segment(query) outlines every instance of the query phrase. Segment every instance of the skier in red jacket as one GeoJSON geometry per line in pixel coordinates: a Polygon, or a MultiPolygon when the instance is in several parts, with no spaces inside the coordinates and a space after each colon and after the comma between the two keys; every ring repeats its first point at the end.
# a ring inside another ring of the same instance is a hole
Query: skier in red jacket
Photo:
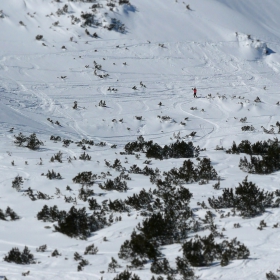
{"type": "Polygon", "coordinates": [[[197,94],[197,90],[195,86],[193,89],[192,87],[194,99],[195,98],[197,97],[196,92],[197,94]]]}

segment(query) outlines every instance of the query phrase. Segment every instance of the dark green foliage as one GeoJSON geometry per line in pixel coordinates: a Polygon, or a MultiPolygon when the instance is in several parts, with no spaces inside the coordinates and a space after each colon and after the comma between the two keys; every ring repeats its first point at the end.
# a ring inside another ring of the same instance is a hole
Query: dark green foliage
{"type": "Polygon", "coordinates": [[[187,279],[193,279],[194,277],[194,273],[191,267],[190,268],[190,264],[186,258],[177,257],[176,260],[176,267],[178,274],[180,274],[184,280],[187,279]]]}
{"type": "Polygon", "coordinates": [[[277,138],[273,140],[269,139],[268,141],[259,141],[253,144],[252,144],[247,140],[242,141],[238,146],[234,141],[231,148],[226,152],[235,154],[244,153],[251,155],[249,160],[245,157],[240,159],[239,167],[242,170],[249,173],[262,174],[269,174],[276,171],[280,170],[280,147],[279,142],[277,138]]]}
{"type": "Polygon", "coordinates": [[[221,260],[221,265],[226,266],[230,260],[239,259],[246,259],[249,257],[250,253],[247,247],[235,239],[237,238],[232,239],[230,242],[225,240],[220,243],[215,243],[214,237],[211,233],[208,237],[202,237],[198,236],[184,243],[182,247],[183,251],[183,256],[189,261],[192,266],[207,266],[211,264],[215,260],[221,260]]]}
{"type": "Polygon", "coordinates": [[[187,225],[187,217],[182,217],[179,212],[171,211],[166,211],[165,215],[163,215],[159,212],[160,213],[153,214],[147,219],[143,220],[142,225],[138,224],[137,228],[145,237],[148,240],[159,245],[173,244],[174,243],[182,240],[187,237],[187,231],[189,228],[187,225]]]}
{"type": "Polygon", "coordinates": [[[53,222],[58,221],[57,225],[54,225],[55,229],[60,232],[69,236],[82,239],[85,239],[90,236],[91,232],[93,232],[105,227],[108,223],[106,219],[102,214],[94,212],[92,215],[87,215],[85,208],[77,209],[73,206],[71,208],[68,213],[64,211],[59,211],[56,206],[49,208],[46,204],[41,211],[37,215],[37,219],[45,221],[53,222]]]}
{"type": "Polygon", "coordinates": [[[96,245],[93,244],[88,246],[87,246],[84,253],[86,255],[94,255],[98,253],[98,248],[94,246],[96,245]]]}
{"type": "Polygon", "coordinates": [[[93,140],[83,139],[80,141],[74,143],[77,144],[78,147],[83,147],[84,145],[88,145],[93,146],[94,145],[94,141],[93,140]]]}
{"type": "Polygon", "coordinates": [[[126,266],[130,269],[137,269],[139,270],[143,268],[145,263],[146,263],[146,262],[137,258],[135,258],[131,261],[131,265],[130,266],[126,266]]]}
{"type": "MultiPolygon", "coordinates": [[[[19,219],[19,216],[8,206],[6,210],[5,217],[10,219],[10,221],[14,221],[19,219]]],[[[1,216],[0,218],[1,220],[1,216]]]]}
{"type": "Polygon", "coordinates": [[[28,138],[28,136],[25,136],[21,133],[20,133],[16,136],[15,134],[14,137],[15,139],[14,143],[19,146],[24,146],[29,148],[30,149],[35,150],[39,149],[41,145],[44,145],[43,142],[38,139],[35,133],[31,134],[28,138]]]}
{"type": "Polygon", "coordinates": [[[54,207],[49,207],[46,205],[44,205],[42,210],[38,212],[37,217],[38,220],[43,220],[44,222],[48,221],[51,222],[58,221],[58,220],[63,218],[66,214],[66,212],[64,211],[59,211],[56,205],[52,206],[54,207]]]}
{"type": "Polygon", "coordinates": [[[130,142],[125,145],[125,153],[132,154],[136,152],[141,152],[145,153],[148,158],[164,159],[173,158],[184,158],[197,157],[199,154],[199,148],[195,148],[191,142],[187,143],[183,141],[178,141],[168,146],[166,144],[163,148],[156,143],[155,144],[151,141],[146,142],[142,136],[139,136],[135,142],[130,142]]]}
{"type": "Polygon", "coordinates": [[[62,143],[63,141],[63,147],[68,147],[72,142],[73,144],[73,141],[68,139],[63,139],[62,143]]]}
{"type": "Polygon", "coordinates": [[[192,266],[205,266],[210,265],[213,261],[215,257],[216,250],[216,244],[214,243],[214,239],[213,235],[209,235],[208,237],[198,237],[194,239],[192,239],[184,243],[182,247],[183,249],[183,254],[185,258],[189,261],[192,266]]]}
{"type": "Polygon", "coordinates": [[[217,180],[218,178],[216,170],[215,170],[211,164],[211,160],[207,158],[203,158],[203,159],[199,161],[199,163],[197,167],[198,171],[198,175],[199,179],[204,179],[208,181],[209,180],[217,180]]]}
{"type": "Polygon", "coordinates": [[[127,270],[126,270],[122,272],[112,279],[115,280],[141,280],[139,276],[135,274],[131,275],[133,274],[127,270]]]}
{"type": "Polygon", "coordinates": [[[59,174],[61,173],[57,173],[52,170],[53,171],[49,171],[49,169],[46,175],[47,178],[51,180],[54,179],[62,179],[61,175],[59,174]]]}
{"type": "Polygon", "coordinates": [[[130,5],[130,4],[129,0],[119,0],[119,5],[121,5],[125,4],[130,5]]]}
{"type": "Polygon", "coordinates": [[[91,160],[91,156],[90,156],[84,152],[84,153],[79,156],[79,158],[80,160],[89,161],[91,160]]]}
{"type": "Polygon", "coordinates": [[[56,142],[57,141],[61,141],[61,137],[60,136],[56,136],[52,135],[50,136],[50,140],[52,140],[56,142]]]}
{"type": "Polygon", "coordinates": [[[115,190],[121,192],[126,192],[128,190],[127,183],[120,178],[121,177],[117,177],[113,180],[109,179],[110,180],[105,180],[107,181],[102,184],[100,182],[99,186],[101,189],[109,191],[115,190]]]}
{"type": "Polygon", "coordinates": [[[74,255],[74,260],[77,261],[81,260],[82,258],[82,256],[77,252],[75,252],[74,255]]]}
{"type": "Polygon", "coordinates": [[[146,176],[155,176],[159,170],[158,169],[154,170],[153,169],[148,167],[147,165],[142,169],[135,164],[131,166],[129,172],[131,173],[138,174],[142,174],[146,176]]]}
{"type": "Polygon", "coordinates": [[[139,194],[133,194],[133,196],[129,197],[125,200],[125,203],[136,209],[136,210],[147,209],[149,205],[153,202],[154,199],[152,193],[150,192],[146,192],[146,190],[144,189],[142,189],[139,194]]]}
{"type": "Polygon", "coordinates": [[[163,274],[167,275],[173,272],[167,259],[165,258],[161,259],[163,260],[156,260],[151,264],[151,268],[150,269],[152,273],[157,274],[163,274]]]}
{"type": "Polygon", "coordinates": [[[48,209],[49,208],[45,205],[42,211],[37,214],[38,221],[41,219],[51,221],[57,221],[57,225],[53,225],[57,232],[58,231],[71,237],[83,239],[87,239],[91,234],[93,232],[105,227],[108,223],[105,217],[100,213],[94,212],[91,216],[86,213],[85,207],[81,209],[76,209],[73,205],[67,214],[65,211],[58,211],[57,206],[54,212],[52,208],[48,209]]]}
{"type": "Polygon", "coordinates": [[[20,132],[17,136],[15,134],[14,136],[15,140],[14,141],[15,144],[19,146],[23,146],[23,144],[27,141],[27,137],[25,136],[20,132]]]}
{"type": "Polygon", "coordinates": [[[89,208],[91,210],[99,210],[101,209],[101,205],[98,204],[96,200],[97,199],[91,198],[89,200],[88,198],[89,208]]]}
{"type": "Polygon", "coordinates": [[[23,178],[21,176],[17,175],[12,182],[12,187],[18,191],[22,190],[21,189],[21,185],[23,184],[23,178]]]}
{"type": "Polygon", "coordinates": [[[86,260],[84,259],[80,259],[82,260],[79,262],[78,268],[77,266],[77,271],[82,271],[84,267],[88,265],[90,263],[86,260]]]}
{"type": "Polygon", "coordinates": [[[19,216],[8,206],[5,212],[5,214],[1,208],[0,210],[0,220],[10,221],[14,221],[19,219],[19,216]]]}
{"type": "Polygon", "coordinates": [[[38,200],[36,199],[48,200],[52,198],[50,196],[39,191],[36,192],[38,193],[34,193],[34,192],[30,187],[25,191],[25,195],[29,196],[29,198],[33,201],[38,200]]]}
{"type": "Polygon", "coordinates": [[[21,253],[18,248],[14,247],[16,248],[11,249],[8,253],[3,259],[4,261],[8,262],[12,262],[18,264],[29,264],[34,263],[34,258],[33,254],[30,253],[30,251],[27,246],[25,246],[23,251],[21,253]]]}
{"type": "Polygon", "coordinates": [[[6,215],[4,214],[2,209],[0,209],[0,220],[6,220],[6,215]]]}
{"type": "Polygon", "coordinates": [[[15,135],[14,134],[15,140],[14,142],[16,145],[23,146],[24,143],[26,148],[27,146],[30,149],[35,150],[39,149],[41,145],[44,145],[43,142],[38,139],[35,133],[31,134],[28,138],[28,136],[25,136],[21,133],[20,132],[17,136],[15,135]]]}
{"type": "Polygon", "coordinates": [[[57,161],[61,163],[62,163],[62,156],[63,154],[59,151],[58,153],[53,156],[52,156],[50,161],[52,162],[57,161]]]}
{"type": "Polygon", "coordinates": [[[81,209],[76,209],[73,205],[67,214],[61,219],[58,220],[58,224],[54,226],[56,230],[67,235],[71,237],[77,237],[75,238],[85,239],[90,236],[91,230],[90,222],[86,212],[85,207],[81,209]]]}
{"type": "Polygon", "coordinates": [[[117,199],[113,201],[109,200],[108,206],[110,210],[110,211],[121,212],[129,212],[129,209],[125,203],[120,199],[121,200],[117,199]]]}
{"type": "Polygon", "coordinates": [[[78,183],[86,186],[90,186],[94,184],[94,180],[96,179],[96,175],[94,174],[93,176],[92,172],[88,171],[90,172],[85,172],[77,173],[79,174],[72,179],[74,183],[78,183]]]}
{"type": "Polygon", "coordinates": [[[280,278],[279,276],[270,271],[269,273],[266,273],[266,279],[269,280],[279,280],[280,278]]]}
{"type": "Polygon", "coordinates": [[[199,161],[198,165],[196,167],[194,164],[191,160],[184,161],[182,167],[178,168],[174,168],[167,172],[164,172],[165,177],[165,181],[169,182],[171,184],[177,185],[186,183],[190,183],[197,182],[200,180],[207,180],[205,181],[213,180],[217,180],[218,176],[216,171],[211,164],[211,160],[207,158],[203,158],[203,159],[199,161]]]}
{"type": "Polygon", "coordinates": [[[125,171],[125,168],[121,165],[121,161],[118,159],[116,159],[112,165],[110,167],[114,168],[115,170],[121,172],[121,171],[125,171]]]}
{"type": "Polygon", "coordinates": [[[153,275],[151,279],[152,280],[164,280],[164,277],[160,276],[159,275],[156,279],[153,275]]]}
{"type": "Polygon", "coordinates": [[[56,248],[52,253],[51,255],[52,257],[56,257],[61,255],[56,248]]]}
{"type": "Polygon", "coordinates": [[[131,173],[138,174],[142,174],[142,171],[140,167],[139,167],[135,164],[131,166],[129,172],[131,173]]]}
{"type": "Polygon", "coordinates": [[[235,194],[232,189],[224,189],[222,196],[218,197],[217,199],[213,198],[208,198],[209,203],[211,207],[215,209],[226,208],[235,208],[239,211],[241,216],[246,217],[253,217],[261,214],[265,212],[265,208],[278,206],[279,202],[275,203],[273,202],[274,197],[274,193],[262,190],[261,190],[253,183],[248,181],[246,176],[242,183],[239,183],[239,186],[235,190],[235,194]]]}
{"type": "Polygon", "coordinates": [[[241,127],[241,130],[244,131],[254,131],[255,129],[252,125],[250,126],[245,126],[241,127]]]}
{"type": "Polygon", "coordinates": [[[116,268],[120,268],[121,267],[116,260],[112,257],[111,256],[111,261],[108,265],[108,271],[109,273],[113,273],[116,272],[116,268]]]}
{"type": "Polygon", "coordinates": [[[157,246],[154,245],[141,234],[137,234],[134,230],[133,232],[130,241],[126,240],[122,246],[121,245],[120,251],[118,254],[119,258],[131,260],[136,258],[145,259],[155,259],[161,255],[159,251],[157,246]]]}
{"type": "Polygon", "coordinates": [[[94,195],[94,191],[88,188],[85,188],[83,187],[79,189],[79,193],[78,197],[80,200],[87,201],[89,197],[94,195]]]}
{"type": "Polygon", "coordinates": [[[42,245],[37,248],[36,249],[37,252],[45,252],[47,249],[47,245],[45,244],[43,245],[42,245]]]}

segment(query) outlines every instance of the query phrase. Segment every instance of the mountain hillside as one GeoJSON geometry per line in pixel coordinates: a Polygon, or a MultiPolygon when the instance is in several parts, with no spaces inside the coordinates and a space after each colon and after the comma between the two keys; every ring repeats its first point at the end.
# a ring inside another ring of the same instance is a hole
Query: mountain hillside
{"type": "Polygon", "coordinates": [[[11,0],[0,2],[0,164],[0,279],[96,279],[101,280],[224,279],[280,279],[278,255],[279,240],[280,152],[278,138],[280,131],[280,55],[280,3],[274,0],[190,0],[186,2],[179,0],[75,0],[11,0]],[[197,98],[193,98],[193,87],[197,87],[197,98]]]}

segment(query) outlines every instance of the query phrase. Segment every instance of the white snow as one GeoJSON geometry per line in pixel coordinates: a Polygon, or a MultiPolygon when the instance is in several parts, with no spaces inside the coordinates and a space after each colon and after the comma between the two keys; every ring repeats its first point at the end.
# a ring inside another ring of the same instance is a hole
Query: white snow
{"type": "MultiPolygon", "coordinates": [[[[110,171],[113,179],[120,173],[105,166],[104,159],[112,163],[117,157],[127,169],[134,164],[144,168],[145,154],[140,157],[120,155],[125,144],[141,135],[161,145],[174,143],[174,133],[184,136],[196,130],[197,135],[186,139],[207,150],[201,152],[201,156],[210,158],[221,179],[221,190],[214,190],[212,186],[215,182],[204,185],[194,184],[183,185],[193,193],[191,205],[197,215],[203,217],[206,211],[197,206],[197,202],[207,201],[208,197],[221,195],[223,188],[237,187],[246,176],[263,190],[274,191],[279,189],[279,171],[269,175],[251,175],[241,171],[238,166],[241,155],[231,155],[222,150],[215,150],[217,145],[229,149],[233,141],[237,143],[247,139],[252,143],[277,137],[278,135],[265,134],[261,126],[269,130],[280,118],[279,107],[276,103],[280,100],[280,2],[273,0],[189,0],[186,4],[181,0],[131,0],[131,5],[118,6],[111,11],[104,1],[96,1],[103,4],[95,16],[105,27],[110,16],[118,19],[127,27],[127,32],[121,33],[98,27],[81,27],[81,23],[71,24],[71,16],[80,17],[81,12],[90,12],[93,3],[37,0],[1,0],[0,8],[0,208],[4,211],[9,205],[22,219],[12,222],[0,221],[0,276],[5,276],[9,279],[25,279],[21,272],[30,271],[29,279],[114,279],[116,273],[107,273],[108,264],[113,256],[122,266],[117,272],[123,271],[128,263],[118,258],[119,249],[125,240],[129,239],[132,231],[142,218],[133,210],[131,215],[115,213],[123,219],[102,230],[95,232],[87,241],[75,239],[54,231],[52,223],[39,221],[35,217],[45,204],[50,206],[57,205],[59,210],[69,210],[73,203],[64,203],[64,195],[77,196],[80,186],[71,181],[79,172],[90,171],[96,174],[110,171]],[[94,146],[86,151],[91,157],[91,161],[72,160],[69,164],[67,158],[79,157],[83,150],[74,143],[67,147],[50,140],[51,135],[73,140],[92,139],[95,143],[106,142],[106,147],[94,146]],[[3,258],[14,246],[22,250],[26,244],[40,264],[20,265],[4,262],[3,258]],[[11,187],[13,179],[18,175],[24,178],[23,189],[31,188],[55,197],[50,200],[31,200],[11,187]],[[14,145],[14,136],[21,132],[25,135],[35,134],[45,143],[38,152],[14,145]],[[98,255],[84,256],[91,264],[77,273],[77,262],[72,258],[75,251],[82,255],[85,247],[93,243],[99,248],[98,255]],[[41,174],[53,169],[62,175],[63,180],[49,180],[41,174]],[[63,154],[63,163],[50,162],[50,158],[60,150],[63,154]],[[94,75],[94,61],[102,66],[102,70],[97,70],[98,75],[110,74],[104,79],[94,75]],[[68,13],[58,16],[55,11],[68,4],[68,13]],[[245,125],[252,125],[257,129],[252,132],[243,132],[240,128],[245,125]],[[37,253],[36,248],[47,243],[48,249],[46,253],[37,253]],[[195,86],[198,90],[198,98],[194,100],[191,89],[195,86]],[[55,248],[63,255],[56,258],[50,256],[55,248]],[[85,32],[86,28],[92,35],[95,31],[100,38],[89,37],[85,32]],[[173,121],[162,121],[157,116],[170,116],[173,121]],[[100,100],[105,100],[107,107],[98,106],[100,100]],[[61,126],[50,123],[48,119],[59,122],[61,126]],[[42,40],[35,40],[36,35],[44,35],[42,40]],[[60,189],[62,195],[55,195],[56,188],[60,189]],[[78,105],[77,111],[72,108],[76,100],[78,105]],[[258,95],[262,103],[253,102],[258,95]],[[65,190],[67,185],[73,188],[71,192],[65,190]],[[246,124],[239,121],[247,116],[246,124]],[[142,120],[137,120],[134,116],[142,116],[142,120]],[[108,91],[109,86],[118,91],[108,91]],[[140,87],[140,80],[146,87],[140,87]],[[191,10],[185,8],[189,3],[191,10]],[[58,26],[52,25],[59,20],[58,26]],[[116,143],[117,149],[111,148],[116,143]]],[[[234,260],[226,268],[216,264],[208,267],[194,268],[196,275],[203,279],[265,279],[265,273],[274,272],[279,268],[280,231],[272,226],[280,221],[280,209],[269,209],[261,216],[243,220],[239,216],[220,219],[217,215],[215,222],[229,239],[236,237],[250,249],[250,258],[246,260],[234,260]],[[269,225],[261,231],[256,229],[262,219],[269,225]],[[233,224],[239,222],[242,228],[234,228],[233,224]]],[[[143,189],[155,188],[146,176],[131,174],[128,193],[105,192],[105,196],[95,196],[99,203],[106,199],[123,199],[143,189]]],[[[181,166],[184,159],[169,159],[164,161],[152,160],[152,168],[158,168],[162,171],[181,166]]],[[[182,254],[180,243],[161,248],[167,259],[174,265],[176,257],[182,254]]],[[[135,271],[141,279],[151,279],[150,263],[143,270],[135,271]]],[[[88,207],[87,203],[78,199],[77,208],[88,207]]],[[[104,193],[95,183],[92,188],[97,194],[104,193]]],[[[210,233],[206,231],[198,233],[202,236],[210,233]]]]}

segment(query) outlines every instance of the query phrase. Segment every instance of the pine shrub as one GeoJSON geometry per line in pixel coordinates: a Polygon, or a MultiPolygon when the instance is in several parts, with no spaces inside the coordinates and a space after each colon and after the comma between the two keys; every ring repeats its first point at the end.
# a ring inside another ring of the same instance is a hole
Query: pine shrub
{"type": "Polygon", "coordinates": [[[12,248],[8,253],[3,259],[5,261],[10,263],[11,262],[18,264],[29,264],[34,263],[34,258],[33,254],[30,253],[30,251],[27,246],[25,246],[23,251],[21,253],[18,248],[12,248]]]}

